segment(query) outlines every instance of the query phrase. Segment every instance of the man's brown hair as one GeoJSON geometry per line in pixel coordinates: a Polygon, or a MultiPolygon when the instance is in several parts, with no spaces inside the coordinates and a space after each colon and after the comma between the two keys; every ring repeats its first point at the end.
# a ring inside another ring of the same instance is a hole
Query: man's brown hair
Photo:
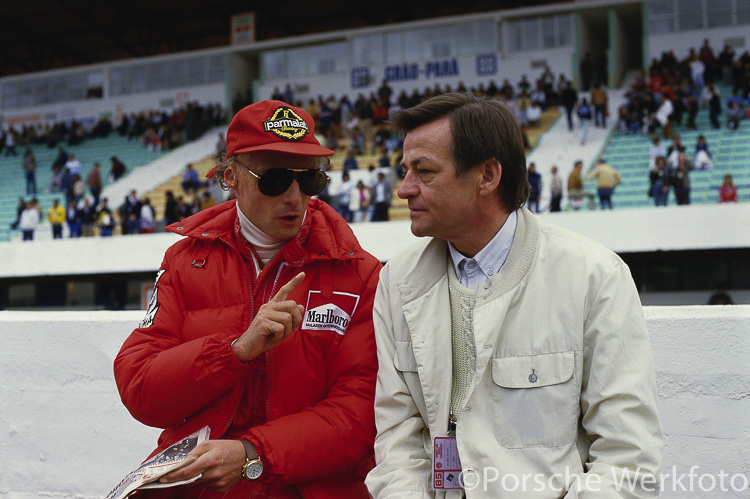
{"type": "Polygon", "coordinates": [[[528,199],[530,189],[526,173],[525,154],[521,130],[511,111],[503,103],[468,93],[449,93],[433,97],[414,107],[397,111],[393,114],[392,121],[393,126],[407,134],[418,127],[447,116],[449,119],[452,141],[450,148],[456,168],[456,175],[461,176],[477,165],[493,158],[499,162],[502,168],[502,176],[498,189],[505,207],[510,211],[520,208],[528,199]]]}

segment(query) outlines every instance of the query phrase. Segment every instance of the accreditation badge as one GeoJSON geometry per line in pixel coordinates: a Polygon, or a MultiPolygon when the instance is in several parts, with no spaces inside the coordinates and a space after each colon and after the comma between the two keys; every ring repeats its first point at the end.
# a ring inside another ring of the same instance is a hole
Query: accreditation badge
{"type": "Polygon", "coordinates": [[[455,437],[434,437],[433,462],[433,490],[444,490],[463,489],[462,470],[455,437]]]}

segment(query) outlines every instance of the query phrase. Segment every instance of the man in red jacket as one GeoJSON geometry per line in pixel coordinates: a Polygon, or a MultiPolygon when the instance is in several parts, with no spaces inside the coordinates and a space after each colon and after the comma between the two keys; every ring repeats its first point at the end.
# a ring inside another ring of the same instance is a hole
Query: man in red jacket
{"type": "Polygon", "coordinates": [[[263,101],[240,110],[227,128],[227,156],[209,173],[238,198],[207,209],[167,228],[186,237],[167,250],[145,319],[124,343],[113,365],[122,401],[135,418],[147,425],[164,428],[154,454],[208,424],[212,437],[190,453],[197,459],[191,464],[166,476],[162,481],[174,482],[202,475],[194,484],[158,490],[152,497],[201,497],[348,498],[369,497],[362,481],[372,467],[374,428],[373,403],[377,365],[371,310],[381,263],[361,248],[347,223],[328,205],[312,197],[323,191],[329,179],[323,170],[334,152],[321,146],[315,138],[313,120],[305,111],[279,101],[263,101]]]}

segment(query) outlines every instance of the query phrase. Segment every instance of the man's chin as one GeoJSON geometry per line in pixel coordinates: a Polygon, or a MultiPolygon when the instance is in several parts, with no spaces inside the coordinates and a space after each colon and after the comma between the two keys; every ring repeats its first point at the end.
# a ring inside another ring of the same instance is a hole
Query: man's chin
{"type": "Polygon", "coordinates": [[[297,226],[285,226],[277,227],[273,234],[268,234],[273,238],[278,240],[282,240],[286,241],[292,239],[296,236],[300,229],[301,223],[297,226]]]}
{"type": "Polygon", "coordinates": [[[414,236],[419,237],[424,237],[430,235],[430,231],[422,224],[420,224],[412,220],[411,225],[411,231],[414,236]]]}

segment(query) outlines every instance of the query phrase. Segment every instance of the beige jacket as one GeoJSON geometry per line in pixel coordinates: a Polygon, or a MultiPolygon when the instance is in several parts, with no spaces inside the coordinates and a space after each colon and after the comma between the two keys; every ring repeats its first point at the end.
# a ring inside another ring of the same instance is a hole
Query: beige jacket
{"type": "Polygon", "coordinates": [[[586,176],[587,180],[593,179],[597,179],[597,189],[614,189],[621,182],[622,178],[621,174],[611,166],[605,163],[600,163],[586,176]]]}
{"type": "Polygon", "coordinates": [[[607,94],[605,90],[601,88],[594,88],[591,92],[590,100],[593,105],[606,105],[608,100],[607,94]]]}
{"type": "MultiPolygon", "coordinates": [[[[648,481],[645,487],[635,486],[632,493],[615,491],[625,469],[632,473],[624,479],[635,483],[637,473],[658,475],[661,461],[662,437],[659,423],[650,342],[639,298],[627,266],[612,252],[578,234],[557,227],[521,209],[510,255],[503,269],[478,290],[474,318],[476,369],[457,429],[457,443],[465,476],[466,498],[610,498],[655,496],[648,481]]],[[[433,437],[446,435],[451,395],[451,341],[446,242],[427,237],[385,265],[375,299],[374,320],[380,366],[375,403],[377,434],[375,446],[377,464],[365,481],[373,498],[460,498],[461,491],[432,491],[431,466],[433,437]]]]}

